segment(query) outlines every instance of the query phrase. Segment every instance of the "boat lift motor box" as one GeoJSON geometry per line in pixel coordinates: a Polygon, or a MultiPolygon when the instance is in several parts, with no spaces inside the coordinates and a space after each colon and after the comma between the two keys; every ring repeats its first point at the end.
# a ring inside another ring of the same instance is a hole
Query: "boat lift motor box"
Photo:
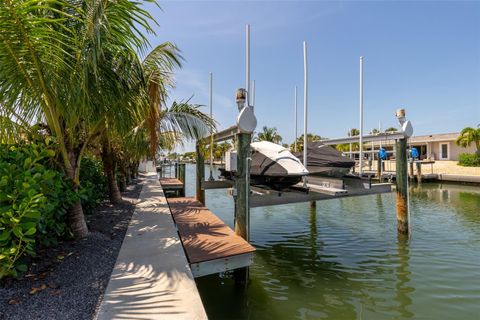
{"type": "Polygon", "coordinates": [[[237,151],[235,150],[229,150],[231,151],[227,151],[225,157],[225,171],[230,172],[236,172],[237,170],[237,151]]]}

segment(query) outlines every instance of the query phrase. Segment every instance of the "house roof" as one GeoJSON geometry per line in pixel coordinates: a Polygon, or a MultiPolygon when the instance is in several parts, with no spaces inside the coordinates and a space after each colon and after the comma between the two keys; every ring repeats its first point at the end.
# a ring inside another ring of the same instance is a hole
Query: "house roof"
{"type": "Polygon", "coordinates": [[[448,141],[452,141],[456,140],[459,135],[459,132],[455,132],[457,133],[453,133],[435,134],[418,136],[414,136],[409,139],[409,143],[413,143],[432,142],[448,141]]]}

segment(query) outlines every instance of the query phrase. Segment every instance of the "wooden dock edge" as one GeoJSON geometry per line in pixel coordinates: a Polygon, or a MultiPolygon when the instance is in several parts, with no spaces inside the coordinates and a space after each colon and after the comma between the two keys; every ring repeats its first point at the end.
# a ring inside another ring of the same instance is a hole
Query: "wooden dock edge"
{"type": "Polygon", "coordinates": [[[97,313],[94,318],[98,320],[123,319],[132,319],[199,320],[208,319],[175,226],[162,188],[157,179],[156,173],[147,173],[140,196],[126,234],[110,279],[97,313]]]}
{"type": "Polygon", "coordinates": [[[167,200],[181,240],[194,277],[199,277],[207,275],[225,272],[250,266],[253,262],[255,248],[245,240],[239,236],[217,216],[207,208],[200,202],[191,197],[179,197],[177,198],[168,198],[167,200]]]}

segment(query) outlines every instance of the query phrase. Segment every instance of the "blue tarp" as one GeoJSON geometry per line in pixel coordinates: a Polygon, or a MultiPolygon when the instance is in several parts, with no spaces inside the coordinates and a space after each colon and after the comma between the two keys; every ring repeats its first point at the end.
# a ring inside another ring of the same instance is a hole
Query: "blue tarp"
{"type": "Polygon", "coordinates": [[[389,159],[388,158],[388,155],[385,149],[384,148],[380,148],[378,154],[380,159],[385,160],[389,159]]]}

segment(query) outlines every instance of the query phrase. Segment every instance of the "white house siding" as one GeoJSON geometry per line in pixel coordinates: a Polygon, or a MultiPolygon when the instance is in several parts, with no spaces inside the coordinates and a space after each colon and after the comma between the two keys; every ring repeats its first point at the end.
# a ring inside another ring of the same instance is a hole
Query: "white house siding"
{"type": "Polygon", "coordinates": [[[474,144],[466,148],[459,147],[454,141],[440,141],[438,142],[427,142],[427,154],[430,158],[433,154],[433,158],[436,160],[445,160],[458,161],[460,153],[473,153],[477,150],[474,144]],[[448,145],[448,159],[441,159],[440,155],[440,145],[445,143],[449,144],[448,145]]]}

